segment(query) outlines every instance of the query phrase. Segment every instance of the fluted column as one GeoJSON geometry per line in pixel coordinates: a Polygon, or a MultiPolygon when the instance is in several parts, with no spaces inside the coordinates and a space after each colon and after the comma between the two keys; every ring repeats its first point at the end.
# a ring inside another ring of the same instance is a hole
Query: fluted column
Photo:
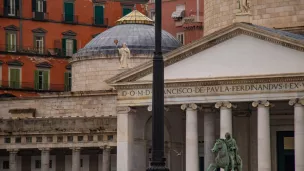
{"type": "Polygon", "coordinates": [[[105,146],[104,148],[103,146],[103,152],[102,167],[102,171],[110,171],[111,169],[111,148],[109,146],[105,146]]]}
{"type": "Polygon", "coordinates": [[[252,107],[257,107],[257,126],[258,132],[257,130],[258,141],[257,145],[258,151],[258,171],[271,171],[271,161],[270,132],[270,117],[269,108],[273,105],[269,103],[271,102],[265,101],[256,101],[252,103],[252,107]]]}
{"type": "Polygon", "coordinates": [[[50,154],[50,149],[48,148],[39,149],[41,150],[41,171],[48,171],[49,169],[49,164],[50,156],[49,152],[50,154]]]}
{"type": "Polygon", "coordinates": [[[198,106],[195,104],[183,104],[181,107],[182,110],[186,110],[186,171],[198,171],[199,169],[198,150],[198,137],[197,118],[197,110],[198,106]]]}
{"type": "Polygon", "coordinates": [[[130,171],[132,167],[132,160],[133,156],[132,154],[133,134],[133,114],[135,110],[129,107],[118,107],[117,110],[117,170],[120,171],[130,171]]]}
{"type": "Polygon", "coordinates": [[[295,148],[295,171],[303,171],[304,169],[304,161],[303,163],[304,155],[304,100],[302,99],[293,99],[289,101],[289,104],[294,106],[294,136],[295,142],[294,140],[295,148]]]}
{"type": "Polygon", "coordinates": [[[233,133],[232,123],[232,108],[236,108],[236,106],[229,102],[218,102],[215,104],[215,108],[220,108],[220,138],[225,138],[225,135],[227,132],[231,134],[233,133]]]}
{"type": "Polygon", "coordinates": [[[82,149],[78,148],[72,148],[72,171],[80,171],[80,150],[82,149]]]}
{"type": "Polygon", "coordinates": [[[213,109],[204,109],[204,147],[204,171],[206,171],[210,164],[214,162],[214,154],[209,151],[212,149],[215,142],[215,115],[214,111],[211,110],[213,109]]]}
{"type": "Polygon", "coordinates": [[[9,170],[12,171],[17,171],[17,156],[18,150],[16,149],[11,149],[7,150],[9,151],[9,170]]]}

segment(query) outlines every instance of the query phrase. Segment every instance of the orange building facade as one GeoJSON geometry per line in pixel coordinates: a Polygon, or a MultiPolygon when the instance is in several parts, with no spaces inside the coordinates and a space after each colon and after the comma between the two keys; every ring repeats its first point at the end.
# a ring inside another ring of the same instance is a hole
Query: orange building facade
{"type": "MultiPolygon", "coordinates": [[[[174,36],[179,40],[180,40],[182,44],[187,44],[199,39],[203,36],[203,18],[204,0],[173,0],[175,1],[168,0],[162,0],[162,28],[170,33],[174,36]]],[[[155,3],[154,5],[155,0],[150,0],[148,4],[147,12],[150,18],[154,19],[155,13],[155,3]]]]}
{"type": "Polygon", "coordinates": [[[71,69],[68,63],[68,59],[76,52],[92,39],[96,35],[115,25],[116,20],[129,13],[135,8],[144,13],[144,6],[118,2],[101,0],[0,0],[0,93],[0,97],[16,97],[37,96],[39,92],[52,91],[69,91],[71,86],[71,69]]]}

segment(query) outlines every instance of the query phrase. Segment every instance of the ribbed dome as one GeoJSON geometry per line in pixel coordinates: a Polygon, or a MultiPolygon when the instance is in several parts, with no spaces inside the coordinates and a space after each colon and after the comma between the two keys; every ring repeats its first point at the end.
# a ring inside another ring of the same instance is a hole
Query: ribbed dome
{"type": "MultiPolygon", "coordinates": [[[[146,24],[139,24],[136,20],[135,24],[127,24],[133,21],[125,21],[119,20],[119,24],[103,32],[90,41],[86,46],[78,51],[73,57],[98,56],[103,56],[107,57],[116,56],[118,53],[117,48],[121,47],[123,43],[126,43],[131,52],[132,56],[152,56],[155,50],[155,29],[153,25],[151,25],[151,20],[147,20],[146,24]],[[117,45],[113,42],[118,39],[118,43],[117,45]]],[[[180,42],[173,37],[172,35],[165,31],[162,31],[162,49],[164,54],[175,49],[181,46],[180,42]]],[[[129,16],[134,16],[135,11],[137,17],[139,12],[135,10],[123,18],[130,19],[135,19],[129,16]]],[[[144,20],[139,20],[142,23],[144,20]]],[[[140,16],[141,19],[144,17],[140,16]]]]}

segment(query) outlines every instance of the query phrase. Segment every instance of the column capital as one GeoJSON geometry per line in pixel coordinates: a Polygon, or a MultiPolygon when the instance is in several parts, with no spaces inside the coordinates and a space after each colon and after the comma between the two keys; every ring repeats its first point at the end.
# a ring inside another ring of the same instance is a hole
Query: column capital
{"type": "Polygon", "coordinates": [[[184,110],[189,109],[187,108],[194,110],[200,109],[201,108],[197,105],[193,103],[189,104],[183,104],[181,105],[181,109],[184,110]]]}
{"type": "Polygon", "coordinates": [[[50,151],[50,148],[39,148],[40,151],[50,151]]]}
{"type": "Polygon", "coordinates": [[[274,107],[274,104],[273,104],[266,100],[261,100],[263,101],[256,101],[252,102],[252,106],[255,107],[257,107],[261,105],[261,106],[268,107],[274,107]]]}
{"type": "Polygon", "coordinates": [[[10,153],[16,153],[20,150],[18,149],[8,149],[6,150],[10,153]]]}
{"type": "Polygon", "coordinates": [[[301,105],[304,106],[304,99],[294,98],[296,99],[292,99],[289,101],[289,105],[293,106],[297,105],[301,105]]]}
{"type": "Polygon", "coordinates": [[[224,102],[216,102],[215,107],[215,108],[219,109],[217,108],[221,108],[224,107],[229,109],[233,108],[237,108],[237,105],[232,104],[231,102],[226,101],[224,102]]]}
{"type": "MultiPolygon", "coordinates": [[[[152,105],[149,105],[147,108],[147,109],[150,113],[152,110],[152,105]]],[[[169,110],[169,108],[165,106],[164,109],[167,113],[169,110]]]]}
{"type": "Polygon", "coordinates": [[[100,149],[104,150],[108,152],[110,152],[112,148],[111,146],[106,146],[108,145],[100,147],[100,149]]]}
{"type": "Polygon", "coordinates": [[[78,147],[69,148],[73,151],[77,151],[76,152],[81,150],[81,148],[79,147],[78,147]]]}
{"type": "Polygon", "coordinates": [[[117,107],[117,114],[122,114],[135,113],[136,111],[136,110],[128,106],[121,106],[117,107]]]}

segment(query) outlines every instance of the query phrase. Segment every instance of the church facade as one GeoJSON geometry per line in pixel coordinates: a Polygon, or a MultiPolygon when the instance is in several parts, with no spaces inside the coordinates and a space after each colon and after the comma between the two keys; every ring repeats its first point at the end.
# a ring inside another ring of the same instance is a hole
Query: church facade
{"type": "MultiPolygon", "coordinates": [[[[278,171],[293,170],[300,171],[304,169],[303,159],[304,155],[304,67],[304,37],[299,35],[247,23],[234,23],[195,42],[181,47],[178,41],[164,30],[162,34],[162,46],[164,53],[165,75],[165,155],[167,168],[176,171],[204,171],[214,160],[215,156],[210,150],[217,138],[223,138],[228,131],[236,140],[243,163],[243,170],[254,171],[278,171]]],[[[85,171],[142,171],[148,167],[151,154],[152,125],[151,118],[152,84],[153,28],[152,21],[136,11],[134,11],[119,21],[118,25],[104,32],[96,37],[75,55],[71,61],[73,81],[72,92],[43,94],[38,98],[0,99],[1,120],[0,125],[0,170],[27,171],[39,170],[44,171],[85,171]],[[118,53],[123,45],[129,49],[130,53],[118,53]]]]}

